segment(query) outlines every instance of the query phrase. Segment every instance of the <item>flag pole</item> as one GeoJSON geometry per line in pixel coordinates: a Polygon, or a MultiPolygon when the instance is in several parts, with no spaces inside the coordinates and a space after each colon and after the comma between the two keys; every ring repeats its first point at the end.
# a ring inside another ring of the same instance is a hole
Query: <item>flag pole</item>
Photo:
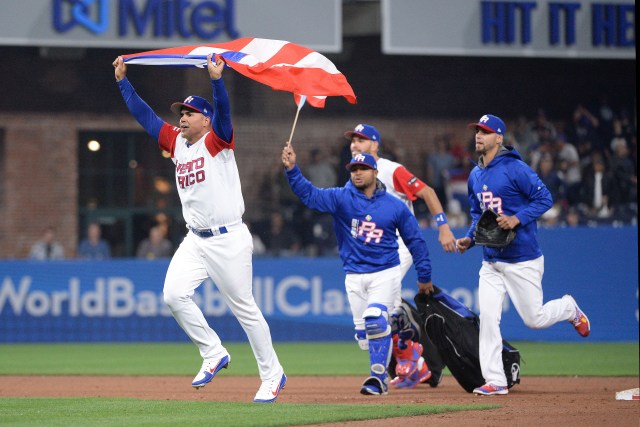
{"type": "Polygon", "coordinates": [[[300,111],[306,101],[306,96],[301,96],[300,99],[298,107],[293,124],[290,136],[287,142],[287,146],[291,147],[291,143],[294,132],[296,126],[300,111]]]}

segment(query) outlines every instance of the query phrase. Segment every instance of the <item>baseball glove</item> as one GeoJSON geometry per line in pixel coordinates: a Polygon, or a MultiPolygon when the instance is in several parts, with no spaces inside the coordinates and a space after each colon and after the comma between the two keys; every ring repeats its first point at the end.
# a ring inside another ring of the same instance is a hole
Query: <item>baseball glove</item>
{"type": "Polygon", "coordinates": [[[501,229],[497,222],[498,214],[491,209],[486,209],[482,214],[476,225],[474,236],[475,244],[495,248],[500,248],[509,245],[514,239],[516,235],[516,231],[512,229],[510,230],[501,229]]]}

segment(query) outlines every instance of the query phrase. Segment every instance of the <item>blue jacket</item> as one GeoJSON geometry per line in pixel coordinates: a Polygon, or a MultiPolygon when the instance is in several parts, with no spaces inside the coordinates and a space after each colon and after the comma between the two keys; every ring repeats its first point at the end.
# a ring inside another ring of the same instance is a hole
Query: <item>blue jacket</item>
{"type": "Polygon", "coordinates": [[[343,268],[346,273],[373,273],[400,265],[398,251],[397,230],[411,253],[419,281],[425,283],[431,281],[431,267],[427,245],[416,219],[404,203],[397,198],[387,193],[384,186],[380,181],[372,197],[368,198],[349,181],[344,187],[318,188],[312,185],[302,174],[297,165],[289,171],[285,171],[290,185],[293,191],[305,205],[316,210],[329,213],[333,216],[335,232],[340,256],[343,262],[343,268]]]}
{"type": "Polygon", "coordinates": [[[537,241],[537,225],[536,220],[550,208],[553,203],[551,194],[534,171],[524,162],[515,148],[508,146],[503,146],[495,157],[488,165],[484,165],[481,159],[471,172],[468,181],[468,190],[472,222],[467,234],[473,241],[475,228],[480,216],[485,209],[490,209],[508,216],[515,216],[520,220],[520,224],[516,227],[516,238],[507,246],[503,248],[491,248],[484,246],[483,251],[484,261],[500,261],[512,263],[527,261],[543,256],[537,241]]]}

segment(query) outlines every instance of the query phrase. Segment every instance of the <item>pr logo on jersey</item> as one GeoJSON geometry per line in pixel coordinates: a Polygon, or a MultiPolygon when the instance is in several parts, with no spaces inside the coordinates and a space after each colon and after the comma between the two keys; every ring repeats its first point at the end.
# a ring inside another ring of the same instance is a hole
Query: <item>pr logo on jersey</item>
{"type": "Polygon", "coordinates": [[[58,32],[63,33],[68,31],[77,25],[81,25],[94,34],[101,34],[105,32],[109,25],[109,0],[54,0],[53,11],[53,25],[58,32]]]}
{"type": "MultiPolygon", "coordinates": [[[[484,191],[477,194],[478,199],[483,206],[484,206],[483,210],[490,209],[494,211],[499,214],[503,213],[502,205],[502,201],[501,197],[496,196],[490,191],[484,191]]],[[[483,188],[487,187],[485,185],[483,188]]]]}
{"type": "Polygon", "coordinates": [[[418,179],[417,177],[413,176],[412,176],[408,182],[408,185],[411,186],[417,187],[419,186],[418,179]]]}
{"type": "MultiPolygon", "coordinates": [[[[364,243],[369,243],[372,241],[379,244],[384,233],[383,229],[376,228],[376,223],[369,221],[362,221],[358,228],[358,236],[362,236],[365,237],[364,243]]],[[[370,219],[372,217],[368,216],[366,217],[370,219]]]]}

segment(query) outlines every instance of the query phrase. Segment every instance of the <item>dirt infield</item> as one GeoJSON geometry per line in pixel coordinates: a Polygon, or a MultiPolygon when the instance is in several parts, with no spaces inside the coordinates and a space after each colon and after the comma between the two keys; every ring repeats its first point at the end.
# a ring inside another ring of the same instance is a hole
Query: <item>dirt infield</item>
{"type": "MultiPolygon", "coordinates": [[[[448,375],[436,389],[423,385],[411,390],[391,390],[387,396],[365,396],[358,394],[362,379],[357,377],[290,377],[278,401],[284,403],[353,404],[361,403],[390,405],[402,403],[421,404],[498,404],[500,409],[472,411],[394,420],[407,425],[457,426],[471,423],[480,426],[498,425],[541,426],[588,426],[595,425],[638,426],[640,422],[640,401],[616,401],[614,392],[639,387],[639,378],[567,377],[524,377],[521,384],[514,387],[507,396],[476,396],[467,393],[448,375]]],[[[233,401],[250,402],[259,386],[259,379],[255,377],[236,377],[221,375],[202,390],[195,390],[190,385],[191,378],[179,377],[0,376],[0,397],[127,397],[154,400],[233,401]]],[[[393,420],[367,421],[338,424],[344,426],[389,426],[393,420]]]]}

